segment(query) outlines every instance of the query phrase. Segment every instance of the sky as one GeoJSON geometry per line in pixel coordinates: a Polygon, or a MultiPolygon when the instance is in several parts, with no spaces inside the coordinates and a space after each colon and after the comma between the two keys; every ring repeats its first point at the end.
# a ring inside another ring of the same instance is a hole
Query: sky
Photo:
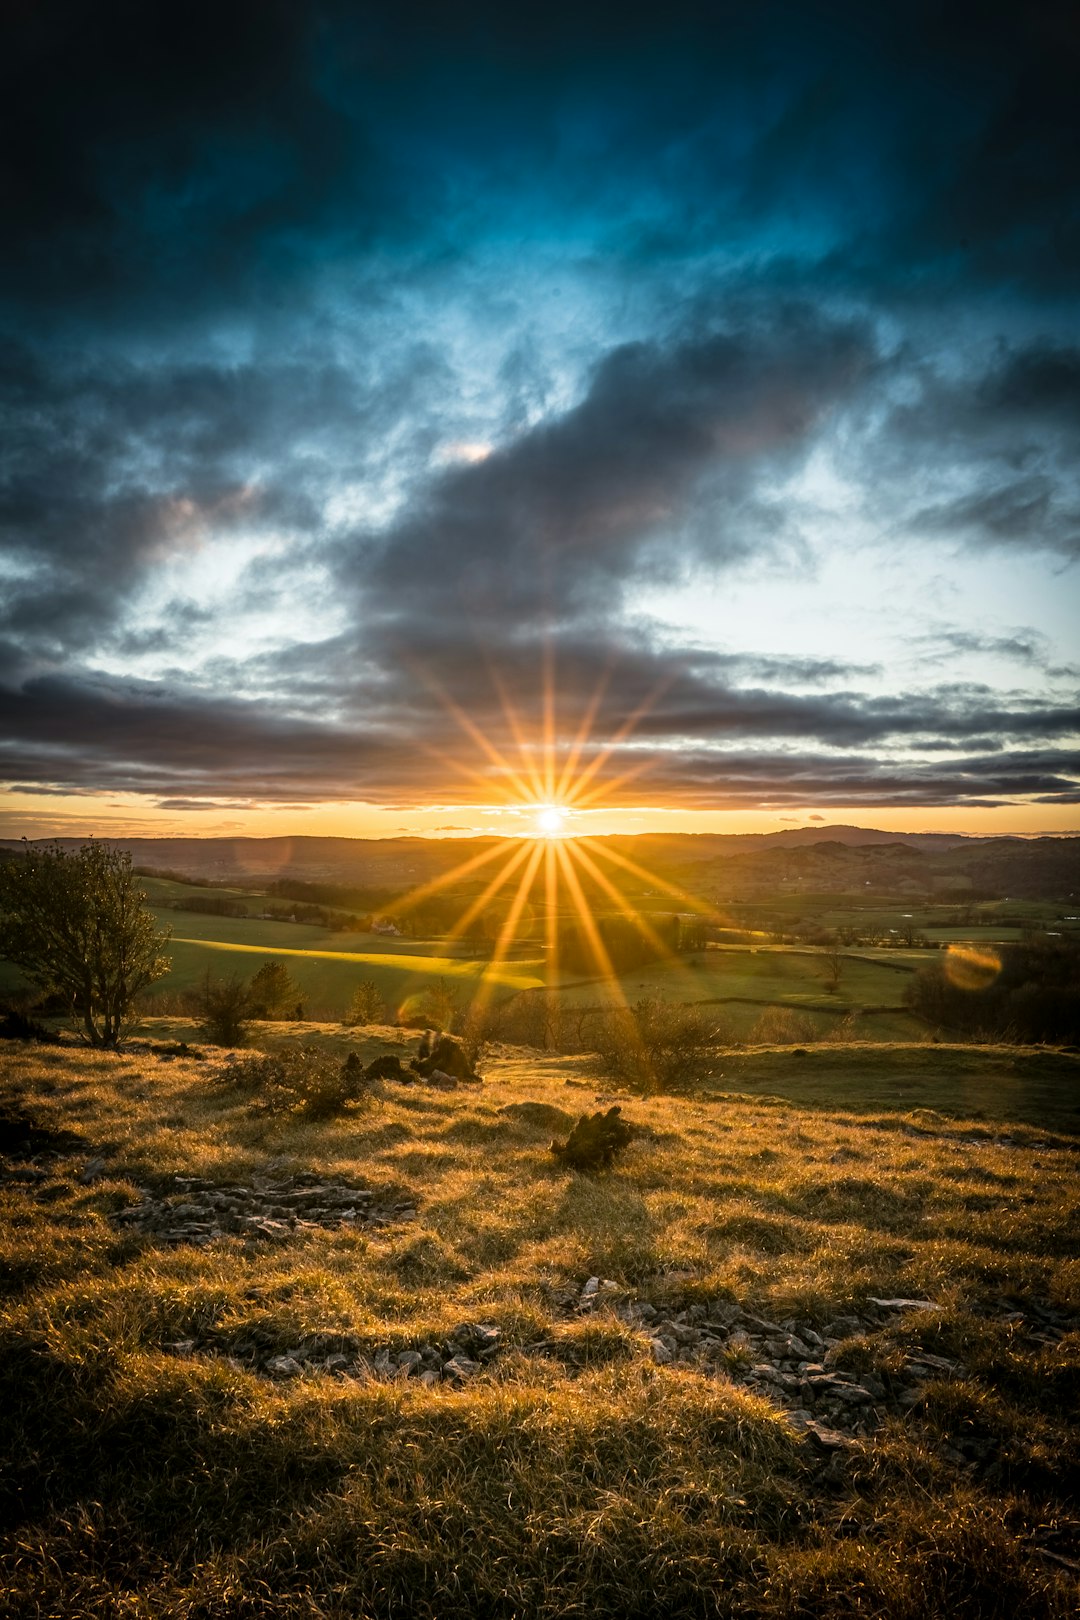
{"type": "Polygon", "coordinates": [[[1046,833],[1080,828],[1080,97],[1080,18],[1070,5],[789,4],[361,5],[322,0],[15,1],[6,11],[0,106],[0,835],[530,832],[538,801],[572,800],[568,831],[763,831],[817,820],[910,830],[1046,833]]]}

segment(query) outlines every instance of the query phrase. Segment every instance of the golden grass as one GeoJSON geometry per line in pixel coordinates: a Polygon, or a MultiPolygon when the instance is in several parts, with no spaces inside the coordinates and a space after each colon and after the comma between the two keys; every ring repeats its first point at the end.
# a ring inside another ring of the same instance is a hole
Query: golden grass
{"type": "MultiPolygon", "coordinates": [[[[1078,1138],[1061,1130],[1073,1099],[1040,1125],[1033,1100],[1068,1086],[1069,1055],[963,1048],[835,1050],[829,1102],[828,1054],[743,1053],[705,1098],[622,1098],[642,1134],[610,1172],[590,1178],[559,1169],[542,1131],[501,1109],[525,1097],[577,1112],[609,1097],[581,1061],[506,1050],[491,1058],[484,1088],[446,1093],[390,1085],[330,1123],[262,1114],[221,1082],[222,1054],[198,1061],[13,1046],[3,1060],[3,1106],[86,1140],[51,1161],[45,1183],[6,1178],[0,1186],[0,1359],[5,1591],[0,1612],[14,1615],[249,1616],[863,1615],[1066,1616],[1076,1588],[1058,1533],[1080,1474],[1076,1429],[1080,1334],[1041,1345],[1003,1314],[1010,1299],[1080,1313],[1078,1138]],[[864,1307],[868,1295],[928,1297],[943,1306],[845,1348],[869,1370],[908,1348],[962,1359],[964,1377],[927,1385],[918,1405],[825,1471],[779,1409],[713,1371],[653,1366],[646,1339],[614,1311],[623,1302],[736,1301],[771,1318],[818,1321],[864,1307]],[[416,1194],[418,1219],[379,1231],[312,1231],[265,1249],[233,1238],[171,1249],[117,1229],[112,1213],[177,1174],[240,1181],[269,1167],[281,1175],[310,1170],[416,1194]],[[242,1339],[287,1352],[310,1334],[337,1332],[396,1351],[445,1337],[464,1320],[498,1322],[507,1349],[465,1388],[308,1375],[277,1385],[228,1358],[242,1339]],[[906,1109],[887,1087],[929,1080],[935,1056],[943,1069],[936,1111],[906,1109]],[[997,1471],[976,1477],[957,1448],[975,1436],[993,1446],[997,1471]],[[572,1305],[590,1275],[616,1283],[592,1317],[572,1305]],[[984,1074],[983,1119],[945,1114],[984,1074]],[[92,1154],[107,1160],[100,1180],[79,1181],[92,1154]]],[[[368,1056],[407,1037],[308,1027],[300,1037],[368,1056]]]]}

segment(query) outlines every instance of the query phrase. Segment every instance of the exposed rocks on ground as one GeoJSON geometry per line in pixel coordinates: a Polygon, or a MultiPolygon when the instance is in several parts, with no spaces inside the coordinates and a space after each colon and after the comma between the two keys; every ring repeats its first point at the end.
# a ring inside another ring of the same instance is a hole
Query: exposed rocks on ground
{"type": "Polygon", "coordinates": [[[374,1191],[339,1181],[329,1181],[311,1172],[273,1181],[260,1176],[245,1184],[226,1184],[188,1177],[174,1177],[175,1191],[164,1193],[144,1189],[141,1201],[117,1212],[113,1218],[123,1229],[144,1232],[160,1242],[205,1244],[225,1234],[263,1240],[287,1240],[306,1229],[372,1228],[415,1218],[416,1202],[409,1194],[374,1191]]]}
{"type": "MultiPolygon", "coordinates": [[[[899,1335],[892,1341],[889,1373],[854,1373],[842,1367],[843,1347],[876,1334],[879,1345],[913,1308],[933,1308],[931,1301],[869,1302],[865,1313],[837,1317],[816,1326],[801,1318],[774,1322],[728,1302],[659,1309],[648,1302],[618,1300],[621,1288],[613,1279],[589,1277],[579,1293],[560,1293],[556,1301],[567,1317],[580,1319],[605,1307],[640,1336],[655,1365],[730,1380],[773,1403],[812,1446],[821,1479],[838,1478],[844,1454],[855,1450],[889,1417],[903,1417],[918,1405],[927,1384],[967,1376],[961,1361],[906,1347],[899,1335]]],[[[359,1380],[415,1380],[425,1386],[463,1387],[506,1349],[527,1356],[555,1357],[569,1371],[587,1354],[570,1335],[556,1331],[535,1342],[505,1347],[496,1322],[461,1323],[444,1339],[424,1339],[406,1347],[373,1344],[341,1332],[311,1333],[283,1352],[277,1328],[270,1342],[261,1343],[257,1324],[224,1341],[209,1327],[201,1338],[183,1340],[166,1347],[179,1354],[226,1354],[235,1364],[280,1380],[318,1373],[359,1380]]],[[[1061,1312],[1041,1302],[1026,1299],[1023,1310],[1004,1300],[997,1317],[1020,1325],[1033,1343],[1053,1345],[1078,1325],[1061,1312]]],[[[996,1466],[994,1442],[973,1436],[952,1452],[953,1463],[990,1474],[996,1466]]]]}
{"type": "Polygon", "coordinates": [[[621,1118],[621,1108],[615,1104],[607,1112],[581,1116],[565,1143],[551,1142],[550,1152],[563,1163],[573,1169],[586,1170],[605,1167],[611,1163],[616,1153],[624,1149],[633,1138],[634,1128],[621,1118]]]}
{"type": "Polygon", "coordinates": [[[332,1330],[308,1334],[283,1352],[278,1332],[264,1329],[257,1323],[225,1337],[209,1326],[198,1338],[180,1339],[164,1346],[175,1354],[211,1353],[225,1356],[235,1365],[281,1381],[316,1372],[361,1381],[414,1379],[427,1388],[439,1382],[460,1387],[481,1373],[502,1349],[501,1328],[490,1322],[462,1322],[445,1338],[423,1340],[406,1349],[372,1345],[351,1334],[332,1330]]]}
{"type": "Polygon", "coordinates": [[[395,1081],[410,1081],[414,1076],[407,1070],[400,1057],[392,1054],[384,1054],[372,1060],[363,1071],[363,1077],[366,1082],[370,1082],[390,1080],[395,1081]]]}
{"type": "Polygon", "coordinates": [[[413,1074],[430,1084],[450,1088],[460,1084],[481,1084],[481,1077],[475,1070],[460,1039],[449,1034],[425,1031],[421,1039],[419,1053],[408,1065],[413,1074]]]}

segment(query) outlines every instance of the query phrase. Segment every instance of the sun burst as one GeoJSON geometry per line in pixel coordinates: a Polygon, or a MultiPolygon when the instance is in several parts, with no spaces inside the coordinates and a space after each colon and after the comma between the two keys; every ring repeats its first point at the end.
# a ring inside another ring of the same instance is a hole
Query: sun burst
{"type": "Polygon", "coordinates": [[[531,729],[514,705],[499,673],[489,663],[489,673],[505,725],[508,750],[501,746],[435,681],[425,675],[429,688],[487,764],[487,770],[454,758],[445,749],[429,750],[443,767],[486,789],[489,799],[494,784],[505,807],[524,816],[525,836],[481,851],[395,901],[391,909],[400,917],[416,910],[441,891],[458,890],[461,910],[444,937],[447,946],[483,939],[491,941],[489,959],[477,963],[470,1015],[479,1024],[496,991],[506,988],[509,955],[542,952],[544,988],[524,994],[546,994],[552,1007],[565,977],[560,958],[560,935],[569,927],[584,943],[609,1006],[629,1011],[626,995],[610,949],[610,918],[632,927],[657,957],[668,961],[692,982],[691,972],[661,931],[656,911],[636,905],[627,890],[644,887],[671,897],[671,910],[710,915],[714,908],[620,852],[577,831],[573,822],[648,768],[649,760],[636,760],[628,769],[606,771],[663,689],[639,705],[603,740],[597,739],[597,718],[613,672],[608,668],[575,723],[567,723],[557,701],[553,658],[548,650],[543,663],[537,725],[531,729]]]}
{"type": "Polygon", "coordinates": [[[535,812],[535,827],[540,836],[550,839],[560,839],[568,836],[567,821],[567,810],[558,804],[543,804],[535,812]]]}

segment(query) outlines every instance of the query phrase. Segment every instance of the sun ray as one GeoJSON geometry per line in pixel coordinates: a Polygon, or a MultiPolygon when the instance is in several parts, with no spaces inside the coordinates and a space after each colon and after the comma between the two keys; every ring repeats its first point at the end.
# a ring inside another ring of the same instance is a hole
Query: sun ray
{"type": "Polygon", "coordinates": [[[496,896],[528,857],[530,846],[528,842],[523,842],[517,852],[511,855],[506,864],[479,895],[473,901],[446,936],[447,942],[451,942],[461,937],[470,924],[496,896]]]}
{"type": "Polygon", "coordinates": [[[591,732],[599,706],[610,682],[612,669],[610,661],[598,683],[590,700],[572,745],[555,791],[554,797],[558,800],[562,800],[569,790],[583,750],[591,732]]]}
{"type": "Polygon", "coordinates": [[[625,1011],[629,1011],[629,1006],[624,992],[583,891],[577,874],[573,867],[570,853],[571,843],[557,843],[556,850],[563,877],[584,930],[597,965],[612,994],[625,1011]]]}
{"type": "Polygon", "coordinates": [[[594,852],[645,881],[662,889],[681,901],[697,914],[710,917],[714,915],[716,907],[699,899],[680,887],[669,882],[630,858],[588,838],[582,838],[577,841],[594,852]]]}
{"type": "Polygon", "coordinates": [[[488,661],[488,671],[532,788],[538,802],[543,801],[545,794],[544,783],[534,757],[529,748],[520,719],[510,699],[504,683],[497,669],[488,661]]]}
{"type": "Polygon", "coordinates": [[[514,938],[522,910],[530,892],[543,852],[543,846],[538,843],[532,846],[527,865],[496,940],[491,957],[483,972],[477,992],[472,1003],[472,1012],[477,1018],[482,1015],[487,1006],[494,988],[498,971],[514,938]]]}
{"type": "MultiPolygon", "coordinates": [[[[413,662],[410,667],[432,694],[510,784],[514,793],[521,800],[527,800],[529,796],[527,783],[504,755],[484,732],[434,678],[417,663],[413,662]]],[[[469,768],[458,766],[464,770],[469,768]]]]}
{"type": "Polygon", "coordinates": [[[545,931],[546,963],[545,975],[549,992],[557,979],[558,967],[558,878],[556,850],[553,842],[548,840],[545,847],[545,931]]]}
{"type": "Polygon", "coordinates": [[[696,981],[683,959],[657,932],[648,921],[645,915],[625,897],[602,871],[585,848],[578,844],[572,853],[589,875],[617,906],[621,913],[637,927],[662,959],[667,960],[688,983],[696,986],[696,981]]]}
{"type": "Polygon", "coordinates": [[[496,844],[493,848],[484,851],[458,864],[447,872],[415,888],[386,908],[388,912],[400,912],[412,910],[415,906],[454,882],[487,865],[506,852],[501,844],[496,844]]]}
{"type": "Polygon", "coordinates": [[[621,742],[634,731],[640,722],[656,704],[675,678],[674,671],[660,681],[647,696],[626,718],[615,734],[594,757],[579,775],[573,786],[573,792],[568,798],[567,803],[577,806],[582,791],[604,765],[621,742]]]}
{"type": "Polygon", "coordinates": [[[555,799],[555,763],[556,707],[554,657],[550,632],[543,642],[543,778],[545,786],[545,800],[549,803],[555,799]]]}
{"type": "Polygon", "coordinates": [[[623,787],[629,782],[638,778],[654,767],[659,757],[659,752],[655,752],[618,776],[598,785],[590,792],[574,800],[573,805],[574,810],[585,810],[602,799],[608,801],[623,787]]]}

